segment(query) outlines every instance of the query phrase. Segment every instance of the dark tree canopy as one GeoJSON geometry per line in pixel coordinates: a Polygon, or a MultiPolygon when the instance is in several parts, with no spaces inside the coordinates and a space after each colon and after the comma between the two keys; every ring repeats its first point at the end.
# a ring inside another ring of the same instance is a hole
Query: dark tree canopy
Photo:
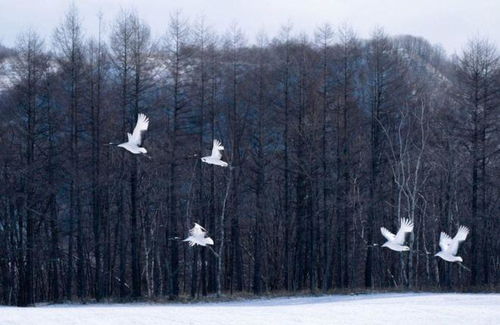
{"type": "Polygon", "coordinates": [[[262,34],[254,44],[248,43],[241,29],[234,25],[224,36],[214,34],[202,19],[190,24],[179,12],[171,15],[161,39],[153,40],[149,26],[135,12],[123,11],[106,32],[89,39],[82,30],[77,8],[70,9],[50,40],[43,40],[33,31],[24,32],[13,50],[0,46],[0,185],[0,303],[25,306],[39,301],[178,298],[251,292],[347,291],[365,289],[498,290],[500,278],[500,144],[500,60],[494,44],[482,39],[471,40],[460,55],[450,58],[426,40],[408,35],[391,37],[378,28],[368,40],[359,39],[349,27],[320,26],[312,39],[285,25],[275,39],[262,34]],[[472,230],[458,252],[468,270],[435,257],[441,230],[453,235],[461,224],[472,230]],[[119,143],[134,126],[139,112],[147,115],[151,121],[143,143],[152,159],[137,156],[108,143],[119,143]],[[406,241],[411,251],[399,253],[380,247],[384,240],[379,227],[397,230],[401,217],[413,220],[416,228],[406,241]],[[213,251],[181,242],[194,221],[203,225],[215,241],[213,251]],[[210,153],[214,139],[221,140],[225,148],[223,156],[231,169],[201,163],[199,158],[210,153]]]}

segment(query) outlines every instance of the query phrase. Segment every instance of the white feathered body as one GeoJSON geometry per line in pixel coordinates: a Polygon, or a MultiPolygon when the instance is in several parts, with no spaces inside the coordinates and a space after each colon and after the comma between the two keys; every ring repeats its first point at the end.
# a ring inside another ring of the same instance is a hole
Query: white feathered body
{"type": "Polygon", "coordinates": [[[223,167],[227,167],[229,163],[222,161],[222,152],[224,148],[219,140],[215,139],[214,138],[212,152],[211,156],[202,157],[201,160],[206,163],[223,167]]]}
{"type": "Polygon", "coordinates": [[[199,245],[201,246],[212,245],[214,244],[213,240],[209,237],[205,237],[195,236],[190,235],[186,239],[182,240],[190,243],[188,244],[191,246],[199,245]]]}
{"type": "Polygon", "coordinates": [[[147,150],[146,149],[142,147],[138,147],[138,146],[133,144],[129,142],[124,142],[126,143],[119,144],[118,147],[121,147],[134,154],[146,154],[147,152],[147,150]]]}
{"type": "Polygon", "coordinates": [[[400,251],[398,252],[407,251],[409,250],[409,247],[404,245],[397,244],[393,242],[388,241],[382,245],[382,247],[386,247],[394,251],[400,251]]]}
{"type": "Polygon", "coordinates": [[[142,113],[138,115],[137,122],[132,134],[127,133],[128,141],[124,143],[119,144],[118,147],[121,147],[134,154],[146,154],[147,150],[141,146],[143,133],[148,129],[149,123],[149,119],[142,113]]]}
{"type": "Polygon", "coordinates": [[[194,226],[189,232],[190,235],[185,239],[182,241],[189,242],[190,247],[191,246],[200,245],[200,246],[213,245],[214,243],[212,239],[210,237],[206,236],[207,232],[203,227],[196,223],[195,222],[194,226]]]}
{"type": "Polygon", "coordinates": [[[216,165],[223,167],[227,167],[228,165],[229,164],[219,159],[211,157],[212,156],[202,157],[202,161],[209,164],[216,165]]]}
{"type": "Polygon", "coordinates": [[[443,252],[439,252],[434,256],[437,256],[441,258],[446,261],[451,262],[463,262],[463,261],[462,257],[449,254],[450,253],[443,252]]]}
{"type": "Polygon", "coordinates": [[[404,245],[406,233],[412,232],[414,226],[412,221],[408,219],[401,219],[401,225],[399,230],[396,235],[395,235],[385,228],[384,227],[380,227],[382,235],[388,240],[381,247],[386,247],[392,250],[401,252],[404,251],[409,251],[410,249],[409,247],[404,245]]]}
{"type": "Polygon", "coordinates": [[[439,257],[446,261],[451,262],[463,262],[462,257],[456,255],[458,251],[459,244],[466,239],[469,232],[468,228],[464,226],[460,226],[454,238],[452,238],[447,234],[441,231],[439,245],[442,250],[434,255],[439,257]]]}

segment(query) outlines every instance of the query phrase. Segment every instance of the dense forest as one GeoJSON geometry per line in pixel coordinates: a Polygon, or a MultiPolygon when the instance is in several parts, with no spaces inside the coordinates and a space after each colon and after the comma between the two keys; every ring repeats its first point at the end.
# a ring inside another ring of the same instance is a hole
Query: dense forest
{"type": "Polygon", "coordinates": [[[213,32],[203,18],[189,21],[179,12],[166,17],[163,37],[153,40],[149,26],[133,11],[124,11],[111,21],[102,20],[99,35],[87,36],[76,8],[71,8],[49,39],[42,39],[33,29],[21,33],[14,48],[0,47],[0,145],[0,303],[24,306],[39,302],[168,299],[253,293],[257,295],[282,292],[350,292],[356,290],[498,290],[500,282],[500,82],[500,60],[494,44],[480,37],[467,42],[462,53],[452,56],[420,37],[387,35],[382,29],[375,29],[369,39],[360,39],[350,27],[324,24],[308,36],[285,24],[277,36],[260,35],[251,43],[236,25],[221,36],[213,32]],[[472,230],[458,252],[468,269],[435,257],[441,230],[453,235],[461,224],[472,230]],[[147,115],[151,121],[143,143],[152,159],[132,154],[109,143],[119,143],[134,126],[139,112],[147,115]],[[395,232],[402,217],[414,220],[415,228],[407,240],[410,251],[398,253],[379,246],[385,241],[380,232],[382,225],[395,232]],[[216,244],[211,249],[182,242],[195,221],[205,227],[216,244]],[[210,153],[213,139],[221,139],[230,169],[202,163],[199,158],[210,153]]]}

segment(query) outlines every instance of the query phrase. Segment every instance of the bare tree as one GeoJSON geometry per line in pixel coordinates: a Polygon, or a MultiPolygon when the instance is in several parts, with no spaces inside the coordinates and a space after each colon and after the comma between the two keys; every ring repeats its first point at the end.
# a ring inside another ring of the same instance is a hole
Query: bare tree
{"type": "MultiPolygon", "coordinates": [[[[465,145],[470,155],[471,173],[471,226],[472,234],[471,238],[472,250],[476,251],[480,247],[485,248],[485,255],[489,251],[487,244],[479,242],[479,236],[475,235],[483,231],[489,224],[487,214],[487,201],[488,158],[493,154],[498,154],[498,150],[491,146],[492,140],[496,138],[491,136],[498,132],[494,113],[497,109],[498,86],[495,84],[496,72],[499,66],[499,57],[493,45],[486,40],[471,40],[466,49],[458,60],[456,68],[457,78],[457,99],[462,111],[461,118],[465,120],[465,145]]],[[[472,263],[471,285],[478,285],[480,273],[484,276],[484,280],[488,281],[489,275],[488,260],[480,261],[478,254],[473,254],[472,263]]]]}
{"type": "Polygon", "coordinates": [[[77,294],[79,298],[83,298],[85,294],[84,263],[83,249],[84,241],[83,236],[81,190],[81,183],[79,171],[80,167],[81,144],[79,139],[82,127],[81,118],[81,102],[83,87],[82,83],[84,70],[83,69],[83,39],[80,18],[77,9],[73,4],[67,12],[64,21],[56,30],[54,36],[54,42],[59,52],[59,64],[64,72],[61,82],[69,84],[65,95],[68,106],[70,107],[69,112],[70,138],[69,136],[70,163],[69,169],[70,173],[69,181],[70,185],[70,215],[68,239],[69,237],[67,269],[66,298],[70,300],[72,296],[73,278],[74,224],[76,220],[77,233],[76,235],[77,245],[76,251],[77,269],[77,294]]]}
{"type": "MultiPolygon", "coordinates": [[[[179,136],[184,110],[187,106],[187,102],[185,96],[187,82],[184,77],[187,61],[190,53],[186,52],[188,43],[189,31],[187,23],[178,11],[170,16],[169,26],[166,37],[166,44],[165,51],[170,77],[168,81],[169,93],[170,118],[169,147],[170,156],[169,163],[169,176],[168,219],[167,239],[175,236],[178,232],[179,219],[178,214],[177,189],[176,185],[177,181],[177,158],[180,157],[177,152],[180,140],[179,136]]],[[[168,240],[169,246],[170,260],[168,264],[169,284],[169,294],[172,299],[179,295],[179,255],[177,243],[173,241],[168,240]]]]}

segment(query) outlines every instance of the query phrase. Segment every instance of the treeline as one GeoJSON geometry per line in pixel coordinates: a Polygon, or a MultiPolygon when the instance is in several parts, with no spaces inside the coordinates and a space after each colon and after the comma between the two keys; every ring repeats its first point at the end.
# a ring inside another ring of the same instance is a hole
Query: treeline
{"type": "Polygon", "coordinates": [[[286,25],[276,37],[261,36],[251,46],[236,26],[223,36],[214,34],[202,19],[189,23],[178,13],[170,16],[162,39],[152,40],[149,26],[136,13],[124,11],[95,37],[86,37],[76,8],[71,8],[50,39],[42,40],[34,30],[22,33],[15,48],[1,56],[0,129],[0,303],[24,306],[43,301],[176,298],[185,294],[193,297],[246,291],[260,294],[276,291],[346,291],[362,288],[422,288],[498,290],[500,262],[500,171],[500,62],[494,45],[484,39],[471,40],[460,55],[450,58],[423,39],[410,36],[391,37],[376,29],[369,40],[359,39],[349,27],[320,26],[312,37],[296,33],[286,25]],[[471,234],[458,252],[471,272],[435,257],[440,231],[454,234],[459,224],[471,227],[471,234]],[[411,252],[398,253],[378,247],[384,240],[380,233],[381,225],[395,231],[404,216],[415,221],[415,230],[408,240],[411,252]],[[109,143],[120,143],[134,127],[139,111],[151,118],[144,145],[153,159],[133,155],[109,143]],[[215,241],[214,251],[181,242],[195,221],[204,226],[215,241]],[[202,164],[199,158],[210,153],[213,139],[220,139],[225,147],[224,158],[233,167],[225,168],[202,164]]]}

